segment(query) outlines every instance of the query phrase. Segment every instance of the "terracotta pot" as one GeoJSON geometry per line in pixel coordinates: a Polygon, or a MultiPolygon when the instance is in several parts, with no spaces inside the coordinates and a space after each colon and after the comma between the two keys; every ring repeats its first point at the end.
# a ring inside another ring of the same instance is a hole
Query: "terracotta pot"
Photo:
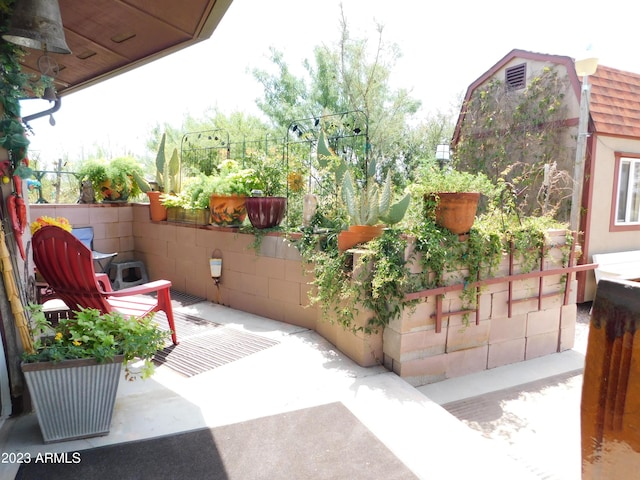
{"type": "Polygon", "coordinates": [[[373,226],[367,225],[355,225],[349,227],[349,230],[340,232],[338,236],[338,247],[339,251],[345,251],[359,244],[367,242],[381,235],[383,230],[383,225],[377,225],[373,226]]]}
{"type": "Polygon", "coordinates": [[[454,193],[450,192],[437,193],[439,199],[435,211],[435,220],[437,224],[449,230],[455,234],[461,234],[469,232],[475,221],[475,217],[481,193],[471,192],[454,193]]]}
{"type": "Polygon", "coordinates": [[[160,198],[161,192],[157,191],[148,191],[147,196],[149,197],[150,207],[150,217],[152,221],[163,221],[167,219],[167,208],[161,203],[160,198]]]}
{"type": "Polygon", "coordinates": [[[219,226],[225,226],[236,227],[241,225],[245,219],[247,214],[245,204],[247,196],[233,195],[222,195],[212,194],[210,197],[210,202],[211,220],[212,224],[219,226]]]}
{"type": "Polygon", "coordinates": [[[286,209],[287,201],[286,197],[247,197],[245,205],[250,222],[254,227],[259,229],[272,228],[279,225],[283,220],[286,209]]]}

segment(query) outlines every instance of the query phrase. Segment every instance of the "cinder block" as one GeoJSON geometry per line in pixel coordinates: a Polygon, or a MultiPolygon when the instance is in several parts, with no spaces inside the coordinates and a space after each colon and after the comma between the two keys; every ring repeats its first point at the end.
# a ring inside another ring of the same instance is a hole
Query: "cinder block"
{"type": "Polygon", "coordinates": [[[233,251],[225,251],[223,255],[223,266],[224,268],[238,272],[245,273],[252,275],[256,275],[256,267],[255,256],[233,251]]]}
{"type": "Polygon", "coordinates": [[[490,319],[491,317],[492,299],[492,295],[483,293],[479,296],[477,308],[479,308],[480,314],[480,319],[483,320],[490,319]]]}
{"type": "Polygon", "coordinates": [[[452,378],[473,373],[487,369],[488,345],[484,345],[478,347],[457,351],[447,354],[447,378],[452,378]]]}
{"type": "Polygon", "coordinates": [[[342,327],[327,318],[324,318],[321,311],[318,311],[318,319],[316,322],[316,332],[332,344],[336,346],[337,340],[337,330],[342,327]]]}
{"type": "Polygon", "coordinates": [[[359,365],[363,367],[368,367],[382,364],[383,351],[382,346],[382,332],[367,334],[363,332],[358,332],[354,333],[350,330],[338,326],[336,333],[336,347],[359,365]]]}
{"type": "Polygon", "coordinates": [[[515,339],[489,344],[487,368],[491,368],[523,361],[525,357],[526,338],[519,338],[515,339]]]}
{"type": "Polygon", "coordinates": [[[293,303],[297,305],[300,303],[300,298],[299,294],[300,288],[300,284],[275,278],[264,279],[268,282],[268,297],[273,300],[289,303],[293,303]],[[295,294],[291,295],[293,291],[295,294]]]}
{"type": "Polygon", "coordinates": [[[557,335],[560,325],[560,308],[558,307],[547,310],[534,311],[527,314],[527,325],[526,336],[528,337],[544,333],[551,332],[557,335]]]}
{"type": "Polygon", "coordinates": [[[560,325],[563,329],[571,326],[575,326],[577,319],[577,305],[574,303],[572,304],[565,305],[561,307],[561,314],[560,325]]]}
{"type": "Polygon", "coordinates": [[[530,312],[538,311],[538,300],[539,299],[535,298],[525,300],[512,303],[511,315],[514,316],[518,315],[527,314],[530,312]]]}
{"type": "Polygon", "coordinates": [[[400,376],[414,386],[432,383],[446,379],[447,355],[440,355],[431,357],[417,359],[405,362],[394,362],[394,371],[400,376]]]}
{"type": "Polygon", "coordinates": [[[508,317],[508,290],[504,290],[500,292],[493,293],[492,297],[491,318],[503,318],[508,317]]]}
{"type": "Polygon", "coordinates": [[[572,326],[561,328],[560,333],[560,346],[559,350],[562,351],[568,350],[573,348],[575,344],[576,327],[574,323],[572,326]]]}
{"type": "Polygon", "coordinates": [[[402,312],[400,316],[390,321],[388,328],[391,328],[401,333],[403,333],[430,328],[435,328],[435,318],[431,317],[435,314],[435,306],[436,302],[434,297],[430,297],[421,301],[415,305],[403,308],[402,312]]]}
{"type": "Polygon", "coordinates": [[[542,309],[545,310],[557,308],[561,307],[563,303],[563,294],[558,293],[558,294],[551,296],[542,298],[542,309]]]}
{"type": "Polygon", "coordinates": [[[395,359],[403,362],[409,360],[421,357],[426,357],[445,353],[446,336],[446,332],[437,333],[433,330],[425,330],[401,334],[390,329],[386,328],[384,331],[384,352],[395,359]]]}
{"type": "Polygon", "coordinates": [[[306,328],[312,330],[316,330],[316,326],[318,314],[316,307],[307,307],[300,305],[295,305],[288,303],[283,304],[284,312],[284,316],[283,321],[290,324],[306,328]]]}
{"type": "Polygon", "coordinates": [[[544,333],[527,337],[526,342],[525,360],[527,360],[558,352],[558,332],[554,333],[544,333]]]}
{"type": "Polygon", "coordinates": [[[446,349],[447,353],[468,349],[481,346],[488,344],[491,325],[491,320],[480,321],[480,325],[475,325],[475,322],[470,322],[469,326],[454,326],[450,325],[447,331],[447,344],[446,349]]]}
{"type": "Polygon", "coordinates": [[[526,315],[519,315],[513,317],[493,318],[491,321],[491,329],[489,339],[490,344],[498,343],[512,340],[525,338],[526,334],[526,315]]]}
{"type": "Polygon", "coordinates": [[[255,263],[257,277],[258,276],[278,279],[285,280],[285,260],[271,257],[260,257],[256,256],[254,259],[255,263]]]}

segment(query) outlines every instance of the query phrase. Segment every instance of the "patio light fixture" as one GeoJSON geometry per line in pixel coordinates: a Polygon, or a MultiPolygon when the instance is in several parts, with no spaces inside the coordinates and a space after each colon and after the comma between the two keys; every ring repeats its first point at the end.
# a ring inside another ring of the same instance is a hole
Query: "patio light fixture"
{"type": "Polygon", "coordinates": [[[575,61],[576,74],[582,77],[582,83],[580,99],[580,105],[576,152],[574,166],[574,186],[572,196],[570,219],[570,225],[571,229],[577,232],[580,227],[580,216],[584,178],[584,166],[586,151],[586,142],[588,135],[589,105],[591,89],[588,80],[588,76],[595,74],[598,64],[598,59],[593,56],[575,61]]]}
{"type": "Polygon", "coordinates": [[[439,165],[441,170],[449,163],[450,159],[450,144],[437,144],[436,151],[435,155],[439,165]]]}

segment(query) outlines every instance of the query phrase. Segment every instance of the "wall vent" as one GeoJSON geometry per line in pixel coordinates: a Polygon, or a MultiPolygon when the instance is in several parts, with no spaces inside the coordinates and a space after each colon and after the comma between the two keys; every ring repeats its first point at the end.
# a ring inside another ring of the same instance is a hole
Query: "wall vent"
{"type": "Polygon", "coordinates": [[[525,63],[505,69],[505,82],[508,88],[513,89],[520,89],[526,87],[526,63],[525,63]]]}

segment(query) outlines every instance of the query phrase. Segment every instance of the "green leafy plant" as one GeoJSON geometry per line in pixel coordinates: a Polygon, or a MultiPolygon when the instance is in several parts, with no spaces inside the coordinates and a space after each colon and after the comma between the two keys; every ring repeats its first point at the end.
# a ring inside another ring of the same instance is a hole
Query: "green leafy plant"
{"type": "Polygon", "coordinates": [[[213,193],[221,195],[250,195],[253,190],[260,189],[260,182],[255,169],[249,168],[242,168],[239,163],[233,160],[224,160],[219,166],[217,174],[213,175],[210,184],[213,193]]]}
{"type": "Polygon", "coordinates": [[[255,170],[257,180],[258,188],[262,192],[264,196],[281,196],[285,194],[286,178],[286,170],[281,159],[277,160],[274,156],[262,154],[258,154],[253,156],[247,160],[247,165],[251,168],[255,170]]]}
{"type": "Polygon", "coordinates": [[[81,181],[87,180],[91,181],[94,190],[99,200],[107,201],[120,200],[127,200],[128,198],[137,196],[142,192],[138,184],[134,179],[134,175],[142,175],[142,168],[138,162],[132,157],[119,157],[108,162],[101,160],[93,159],[83,163],[78,172],[81,181]]]}
{"type": "Polygon", "coordinates": [[[138,375],[143,379],[151,376],[155,370],[151,360],[154,354],[163,347],[169,333],[162,330],[153,321],[153,314],[141,318],[125,317],[118,313],[101,314],[97,309],[81,309],[73,313],[73,318],[61,319],[55,327],[46,319],[41,305],[31,304],[28,308],[31,314],[35,354],[23,354],[23,360],[28,363],[43,362],[58,362],[71,359],[93,358],[99,363],[110,362],[117,355],[123,355],[126,375],[129,380],[135,379],[138,375]],[[139,374],[132,372],[131,364],[136,359],[144,360],[139,374]]]}
{"type": "Polygon", "coordinates": [[[521,215],[550,215],[562,220],[567,218],[573,185],[571,174],[575,150],[570,146],[576,143],[570,140],[569,127],[564,121],[567,117],[568,103],[566,99],[569,77],[556,68],[546,66],[530,73],[524,89],[515,90],[502,80],[494,79],[476,89],[465,104],[463,121],[460,126],[459,136],[454,152],[454,163],[457,167],[468,171],[485,173],[496,183],[502,181],[510,184],[515,196],[516,207],[521,215]],[[550,167],[549,184],[545,187],[545,166],[550,167]]]}

